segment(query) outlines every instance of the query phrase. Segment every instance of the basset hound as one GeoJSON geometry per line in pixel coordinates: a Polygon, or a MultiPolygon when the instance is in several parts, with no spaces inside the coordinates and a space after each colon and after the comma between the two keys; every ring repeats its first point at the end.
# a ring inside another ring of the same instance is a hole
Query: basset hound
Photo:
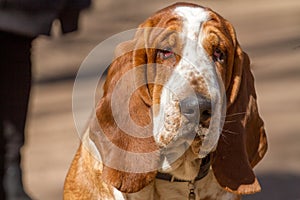
{"type": "Polygon", "coordinates": [[[254,85],[254,79],[250,70],[249,56],[242,50],[237,40],[233,25],[211,9],[188,3],[176,3],[157,12],[140,25],[133,39],[117,45],[115,58],[110,66],[103,89],[103,95],[97,104],[94,115],[87,129],[67,175],[64,187],[64,200],[84,199],[129,200],[195,199],[200,200],[234,200],[241,199],[241,195],[255,193],[262,190],[252,168],[263,158],[267,149],[267,143],[263,120],[259,116],[254,85]]]}

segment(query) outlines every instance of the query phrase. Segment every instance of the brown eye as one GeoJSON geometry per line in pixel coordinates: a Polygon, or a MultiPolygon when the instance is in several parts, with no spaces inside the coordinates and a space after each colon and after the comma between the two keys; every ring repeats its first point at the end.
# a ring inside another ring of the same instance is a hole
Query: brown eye
{"type": "Polygon", "coordinates": [[[160,58],[165,60],[171,58],[175,56],[175,53],[169,48],[165,49],[159,49],[158,51],[158,55],[160,58]]]}
{"type": "Polygon", "coordinates": [[[224,63],[225,59],[225,55],[223,51],[222,51],[218,48],[217,47],[214,51],[212,57],[213,55],[213,60],[214,62],[218,62],[222,64],[224,63]]]}

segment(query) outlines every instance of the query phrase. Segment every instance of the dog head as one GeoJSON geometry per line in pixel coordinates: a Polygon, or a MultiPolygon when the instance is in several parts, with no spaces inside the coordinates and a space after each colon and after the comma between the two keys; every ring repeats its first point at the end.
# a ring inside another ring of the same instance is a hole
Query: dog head
{"type": "Polygon", "coordinates": [[[266,143],[263,124],[257,110],[254,82],[249,66],[249,58],[242,50],[238,43],[235,32],[231,24],[212,10],[194,4],[180,3],[168,7],[156,13],[141,24],[133,39],[119,45],[116,50],[116,58],[110,66],[104,88],[104,94],[97,106],[95,123],[93,123],[90,136],[95,143],[101,155],[104,165],[102,177],[105,181],[123,192],[134,192],[138,191],[150,183],[154,178],[158,169],[165,170],[179,178],[187,180],[193,180],[197,174],[201,163],[201,159],[207,155],[213,152],[213,161],[212,166],[216,178],[220,185],[229,191],[241,194],[255,192],[261,189],[251,168],[263,157],[266,150],[266,143]]]}

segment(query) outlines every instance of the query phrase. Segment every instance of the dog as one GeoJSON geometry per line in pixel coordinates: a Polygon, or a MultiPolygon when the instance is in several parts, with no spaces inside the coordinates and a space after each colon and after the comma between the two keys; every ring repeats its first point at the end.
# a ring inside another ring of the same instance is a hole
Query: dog
{"type": "Polygon", "coordinates": [[[252,168],[263,158],[267,150],[267,141],[263,121],[259,115],[253,75],[250,70],[250,61],[248,55],[240,47],[233,26],[213,10],[190,3],[176,3],[157,12],[140,25],[133,39],[117,45],[115,58],[110,66],[103,89],[103,95],[96,107],[96,112],[83,136],[82,140],[65,180],[64,200],[91,199],[124,200],[153,199],[239,200],[243,194],[251,194],[262,190],[252,168]]]}

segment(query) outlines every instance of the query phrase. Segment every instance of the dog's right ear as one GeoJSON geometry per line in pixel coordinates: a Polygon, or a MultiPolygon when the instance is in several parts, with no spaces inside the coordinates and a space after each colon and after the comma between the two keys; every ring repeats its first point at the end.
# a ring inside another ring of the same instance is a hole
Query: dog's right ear
{"type": "MultiPolygon", "coordinates": [[[[151,103],[150,95],[147,89],[143,86],[136,88],[136,82],[138,73],[135,56],[139,57],[138,59],[146,57],[140,55],[146,50],[139,48],[128,51],[131,47],[135,47],[139,39],[135,38],[134,40],[122,44],[121,46],[127,52],[117,52],[120,56],[116,58],[111,65],[103,88],[104,92],[103,96],[97,105],[95,118],[90,127],[90,137],[96,145],[97,148],[100,153],[103,164],[103,169],[101,177],[106,183],[116,188],[122,192],[129,193],[137,192],[154,180],[159,161],[159,155],[157,146],[152,135],[152,130],[151,107],[149,104],[151,103]],[[144,133],[140,135],[141,129],[144,133]]],[[[146,64],[147,61],[140,60],[139,64],[146,64]]],[[[138,77],[139,80],[144,77],[138,77]]]]}
{"type": "Polygon", "coordinates": [[[155,159],[159,160],[155,153],[151,158],[154,160],[149,159],[150,157],[145,156],[142,154],[152,153],[156,151],[154,142],[152,138],[136,138],[120,128],[115,121],[112,115],[110,102],[105,99],[102,99],[97,106],[96,117],[90,127],[90,138],[96,145],[97,149],[100,153],[101,157],[101,162],[103,162],[103,169],[101,177],[106,183],[116,188],[122,192],[127,193],[137,192],[152,182],[156,175],[156,170],[150,171],[146,171],[145,173],[135,172],[143,168],[144,165],[149,166],[153,166],[155,163],[155,159]],[[140,156],[131,156],[135,154],[140,156]]]}

